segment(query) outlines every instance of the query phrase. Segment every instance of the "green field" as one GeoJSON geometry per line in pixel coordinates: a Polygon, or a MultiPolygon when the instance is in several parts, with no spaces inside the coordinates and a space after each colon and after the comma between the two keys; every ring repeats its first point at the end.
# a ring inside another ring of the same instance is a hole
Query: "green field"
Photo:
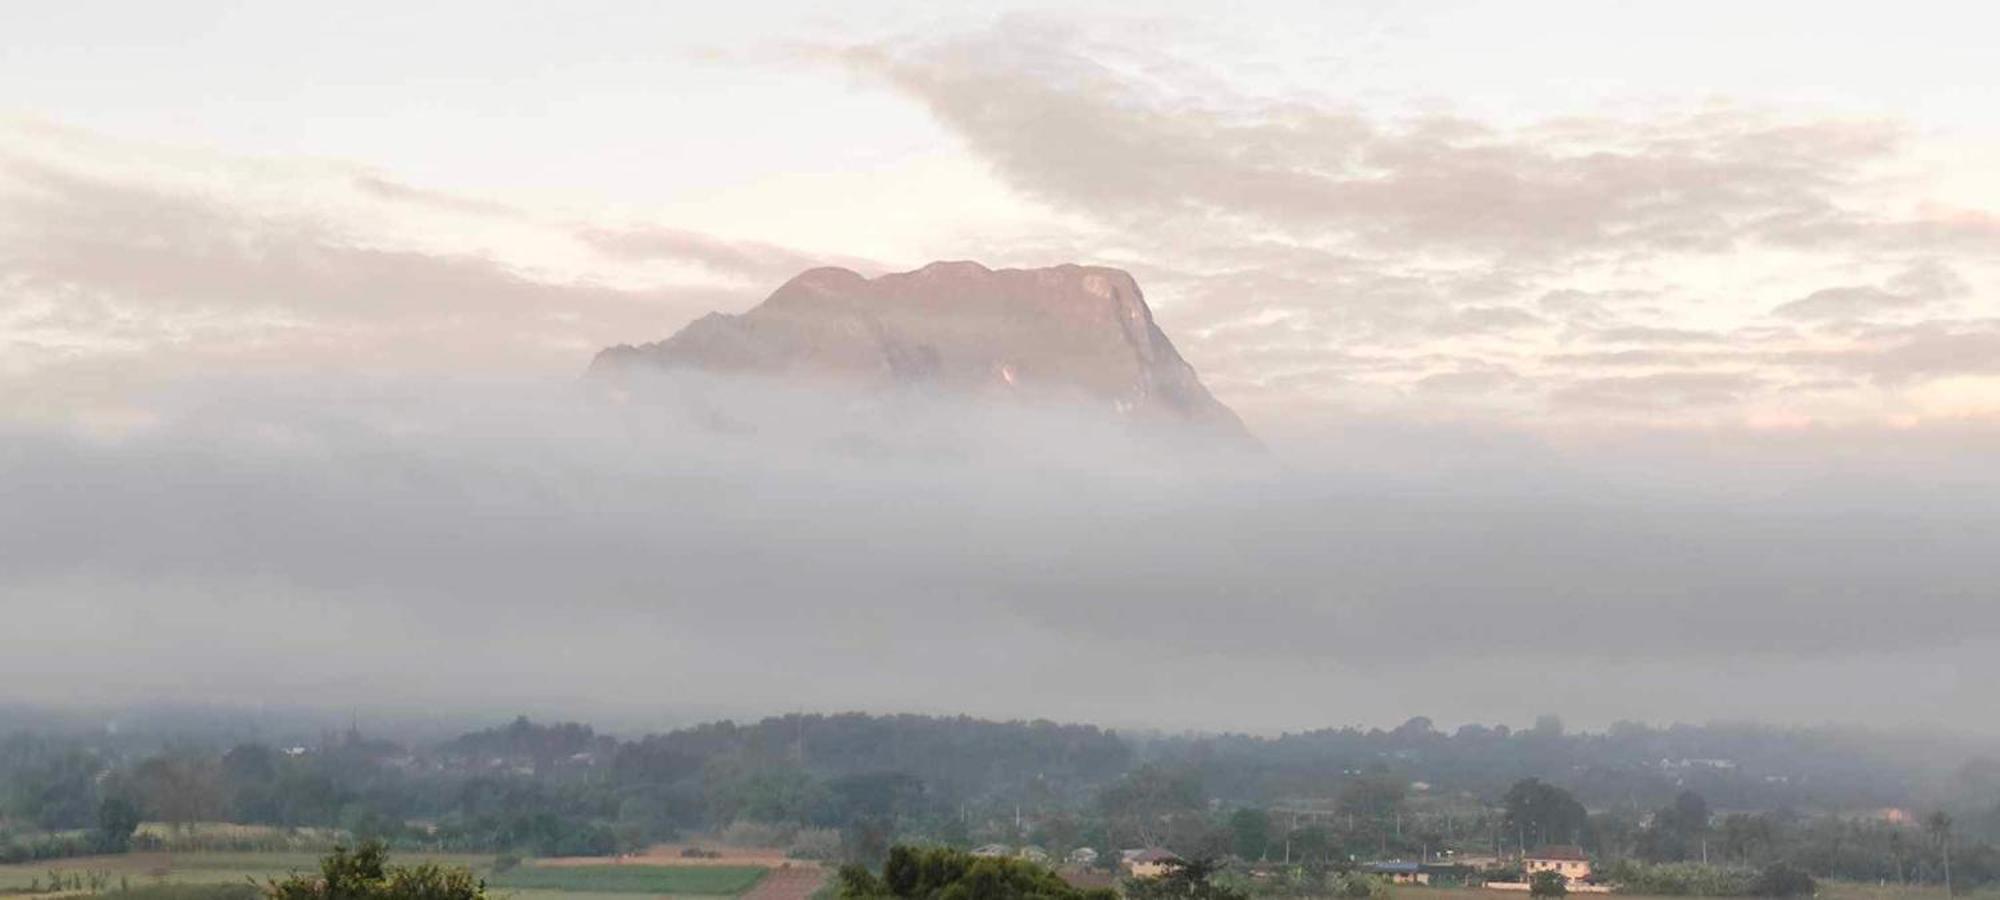
{"type": "MultiPolygon", "coordinates": [[[[0,891],[17,890],[48,883],[52,871],[68,874],[98,873],[108,878],[113,891],[121,884],[130,888],[166,884],[202,884],[262,882],[268,879],[282,878],[294,872],[312,872],[318,869],[320,854],[312,852],[183,852],[175,853],[139,853],[54,860],[0,866],[0,891]]],[[[481,873],[490,867],[491,856],[480,855],[397,854],[392,861],[402,863],[429,861],[468,866],[481,873]]]]}
{"type": "MultiPolygon", "coordinates": [[[[633,900],[633,895],[720,898],[736,897],[756,884],[769,871],[759,867],[626,865],[536,866],[531,863],[498,874],[492,871],[492,857],[486,855],[397,853],[392,863],[432,862],[468,867],[488,881],[493,897],[515,900],[633,900]]],[[[317,869],[319,854],[307,852],[183,852],[90,857],[0,866],[0,894],[19,894],[32,886],[46,887],[52,870],[67,875],[97,873],[108,900],[116,900],[121,885],[133,900],[210,900],[173,887],[195,885],[248,885],[317,869]]],[[[1946,900],[1942,888],[1822,881],[1816,900],[1946,900]]],[[[1393,889],[1393,900],[1527,900],[1526,895],[1457,888],[1399,887],[1393,889]]],[[[2000,900],[2000,890],[1959,890],[1956,900],[2000,900]]],[[[1629,894],[1601,895],[1606,900],[1666,900],[1629,894]]],[[[22,895],[21,900],[54,896],[52,894],[22,895]]],[[[1579,900],[1593,900],[1600,895],[1572,895],[1579,900]]]]}
{"type": "MultiPolygon", "coordinates": [[[[525,865],[500,873],[493,872],[491,855],[404,853],[392,855],[392,863],[432,862],[469,868],[488,881],[492,895],[517,900],[631,900],[631,895],[722,898],[736,896],[755,884],[767,870],[754,867],[606,865],[547,867],[525,865]]],[[[175,885],[251,884],[317,870],[319,854],[308,852],[182,852],[89,857],[0,866],[0,893],[16,893],[48,885],[52,871],[70,875],[97,874],[107,893],[175,885]]]]}
{"type": "MultiPolygon", "coordinates": [[[[1881,885],[1821,880],[1813,900],[1947,900],[1944,889],[1934,886],[1881,885]]],[[[1391,889],[1393,900],[1529,900],[1525,893],[1502,892],[1472,888],[1458,888],[1398,886],[1391,889]]],[[[1571,900],[1691,900],[1691,898],[1671,898],[1637,894],[1612,893],[1608,894],[1571,894],[1571,900]]],[[[2000,900],[2000,890],[1985,889],[1971,890],[1961,888],[1953,895],[1955,900],[2000,900]]]]}
{"type": "Polygon", "coordinates": [[[499,888],[586,893],[618,893],[622,894],[734,896],[747,890],[763,877],[767,870],[758,867],[620,865],[539,867],[521,866],[489,877],[489,883],[499,888]]]}

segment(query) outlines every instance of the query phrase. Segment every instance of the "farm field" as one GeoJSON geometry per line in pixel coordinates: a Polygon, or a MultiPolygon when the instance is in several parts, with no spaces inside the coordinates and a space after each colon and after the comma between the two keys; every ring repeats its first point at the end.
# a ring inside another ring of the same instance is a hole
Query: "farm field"
{"type": "MultiPolygon", "coordinates": [[[[724,851],[714,859],[683,859],[680,846],[659,848],[615,862],[599,858],[568,858],[532,861],[504,872],[494,873],[489,855],[404,853],[393,857],[397,863],[433,862],[468,867],[488,881],[493,896],[515,900],[632,900],[636,897],[670,897],[694,900],[806,900],[824,883],[828,870],[814,864],[791,861],[758,850],[724,851]]],[[[0,894],[18,894],[48,885],[52,871],[70,875],[97,875],[102,891],[115,892],[122,886],[136,890],[175,885],[246,885],[317,869],[319,853],[285,850],[281,852],[152,852],[0,865],[0,894]]],[[[1822,881],[1815,900],[1948,900],[1942,888],[1822,881]]],[[[1525,895],[1473,889],[1400,886],[1392,889],[1393,900],[1524,900],[1525,895]]],[[[2000,890],[1960,890],[1954,900],[2000,900],[2000,890]]],[[[1670,900],[1635,894],[1613,894],[1625,900],[1670,900]]],[[[26,899],[51,895],[23,894],[26,899]]]]}
{"type": "Polygon", "coordinates": [[[635,894],[685,896],[736,896],[751,888],[770,871],[761,867],[739,866],[674,866],[626,863],[549,866],[524,865],[488,877],[489,884],[500,888],[602,894],[635,894]]]}
{"type": "MultiPolygon", "coordinates": [[[[673,866],[706,866],[779,868],[785,866],[815,866],[811,861],[788,859],[785,849],[777,847],[742,847],[716,843],[702,842],[656,844],[639,853],[627,854],[620,859],[623,864],[635,864],[673,866]],[[691,851],[704,855],[689,855],[691,851]]],[[[599,866],[607,863],[603,857],[553,857],[534,860],[536,865],[548,867],[569,866],[599,866]]]]}
{"type": "MultiPolygon", "coordinates": [[[[1942,887],[1897,885],[1882,885],[1822,880],[1812,900],[1948,900],[1942,887]]],[[[1391,889],[1393,900],[1525,900],[1525,893],[1505,893],[1475,888],[1458,888],[1397,886],[1391,889]]],[[[1574,898],[1613,900],[1691,900],[1685,897],[1673,898],[1653,895],[1613,893],[1608,894],[1570,895],[1574,898]]],[[[1952,894],[1952,900],[2000,900],[2000,890],[1971,890],[1961,889],[1952,894]]]]}
{"type": "Polygon", "coordinates": [[[808,900],[827,880],[827,871],[817,867],[794,867],[772,870],[748,892],[742,896],[740,900],[808,900]]]}
{"type": "MultiPolygon", "coordinates": [[[[684,898],[729,898],[744,894],[766,877],[767,866],[675,865],[594,860],[590,865],[572,859],[559,867],[530,863],[496,874],[490,855],[395,853],[392,863],[432,862],[468,867],[487,880],[494,896],[526,900],[631,900],[635,895],[684,898]]],[[[101,890],[116,891],[122,886],[135,889],[160,885],[233,884],[259,883],[317,869],[319,853],[286,851],[282,852],[151,852],[75,858],[0,866],[0,893],[17,893],[49,885],[52,872],[96,878],[101,890]]],[[[804,869],[813,872],[813,885],[817,886],[817,869],[804,869]]]]}
{"type": "MultiPolygon", "coordinates": [[[[320,853],[288,850],[284,852],[144,852],[116,855],[80,857],[0,866],[0,891],[17,890],[48,882],[51,871],[73,874],[99,873],[108,878],[114,890],[120,882],[133,887],[155,884],[201,884],[258,882],[317,869],[320,853]]],[[[484,855],[426,854],[398,854],[393,861],[404,863],[428,861],[467,866],[482,874],[490,868],[492,857],[484,855]]]]}

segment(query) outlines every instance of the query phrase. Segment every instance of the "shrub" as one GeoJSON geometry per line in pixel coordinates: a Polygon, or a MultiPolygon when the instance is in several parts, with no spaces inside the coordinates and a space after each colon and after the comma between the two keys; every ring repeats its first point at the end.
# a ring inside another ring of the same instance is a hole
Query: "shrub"
{"type": "Polygon", "coordinates": [[[1712,865],[1690,862],[1647,864],[1629,860],[1614,863],[1604,871],[1605,880],[1615,883],[1622,892],[1666,896],[1707,896],[1714,897],[1747,896],[1756,893],[1755,884],[1759,876],[1756,871],[1738,867],[1712,865]]]}
{"type": "Polygon", "coordinates": [[[1530,879],[1530,896],[1544,898],[1562,898],[1568,894],[1567,878],[1556,872],[1546,870],[1536,872],[1530,879]]]}
{"type": "Polygon", "coordinates": [[[919,848],[897,846],[890,849],[880,878],[859,865],[844,865],[838,872],[839,897],[843,900],[871,900],[892,897],[914,900],[918,898],[982,898],[988,900],[1112,900],[1117,895],[1106,889],[1083,891],[1066,883],[1050,869],[1015,859],[974,857],[966,852],[949,848],[919,848]]]}
{"type": "Polygon", "coordinates": [[[428,863],[410,866],[388,866],[385,846],[379,842],[369,842],[352,851],[340,846],[322,860],[318,875],[296,874],[281,882],[270,882],[263,893],[270,900],[448,900],[487,900],[485,883],[474,876],[468,869],[428,863]]]}
{"type": "Polygon", "coordinates": [[[1334,875],[1329,886],[1333,895],[1346,900],[1386,900],[1390,893],[1388,885],[1381,879],[1357,872],[1348,872],[1334,875]]]}
{"type": "Polygon", "coordinates": [[[1801,869],[1780,861],[1767,867],[1757,876],[1751,887],[1752,893],[1762,897],[1787,898],[1813,895],[1816,890],[1816,883],[1810,875],[1801,869]]]}

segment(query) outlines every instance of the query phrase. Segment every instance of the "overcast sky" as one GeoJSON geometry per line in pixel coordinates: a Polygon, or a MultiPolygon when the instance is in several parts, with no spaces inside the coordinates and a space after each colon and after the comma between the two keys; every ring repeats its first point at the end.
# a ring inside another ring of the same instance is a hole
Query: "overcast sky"
{"type": "Polygon", "coordinates": [[[1989,50],[2000,12],[1960,3],[1083,3],[1038,8],[924,3],[67,3],[0,5],[0,497],[0,603],[18,633],[81,639],[134,662],[119,675],[65,641],[7,641],[0,698],[87,704],[145,698],[576,708],[627,718],[860,707],[1266,730],[1349,722],[1723,718],[1955,725],[2000,733],[1980,690],[2000,673],[2000,427],[2000,129],[1989,50]],[[662,338],[703,312],[744,310],[812,264],[898,272],[941,258],[1030,267],[1080,261],[1131,270],[1179,351],[1272,448],[1264,462],[1161,461],[1159,448],[1064,418],[928,410],[931,430],[854,459],[821,453],[823,405],[758,394],[740,402],[787,425],[754,438],[699,436],[681,409],[607,408],[573,392],[597,348],[662,338]]]}

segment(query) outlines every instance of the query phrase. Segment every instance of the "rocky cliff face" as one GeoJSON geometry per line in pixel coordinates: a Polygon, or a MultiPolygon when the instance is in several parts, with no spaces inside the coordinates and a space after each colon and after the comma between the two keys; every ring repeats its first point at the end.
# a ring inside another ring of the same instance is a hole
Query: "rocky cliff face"
{"type": "Polygon", "coordinates": [[[1024,402],[1081,405],[1134,421],[1194,425],[1233,439],[1250,439],[1237,416],[1212,396],[1156,324],[1133,277],[1118,269],[1070,265],[1030,270],[992,270],[973,262],[937,262],[916,271],[868,278],[842,268],[817,268],[794,277],[758,306],[740,315],[708,314],[660,343],[607,348],[592,362],[591,375],[618,380],[639,372],[686,369],[885,388],[912,387],[1024,402]]]}

